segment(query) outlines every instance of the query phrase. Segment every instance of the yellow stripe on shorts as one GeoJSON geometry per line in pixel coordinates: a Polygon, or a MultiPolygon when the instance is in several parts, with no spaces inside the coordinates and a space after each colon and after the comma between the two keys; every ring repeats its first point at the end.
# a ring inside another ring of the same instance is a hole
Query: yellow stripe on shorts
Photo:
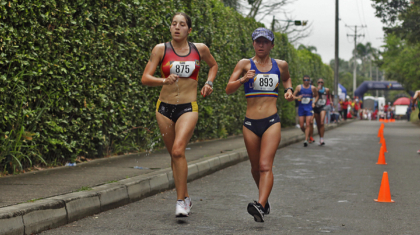
{"type": "Polygon", "coordinates": [[[191,101],[192,108],[192,112],[198,112],[198,105],[196,101],[192,102],[191,101]]]}
{"type": "Polygon", "coordinates": [[[159,107],[161,103],[162,102],[158,99],[156,106],[156,111],[158,111],[159,107]]]}

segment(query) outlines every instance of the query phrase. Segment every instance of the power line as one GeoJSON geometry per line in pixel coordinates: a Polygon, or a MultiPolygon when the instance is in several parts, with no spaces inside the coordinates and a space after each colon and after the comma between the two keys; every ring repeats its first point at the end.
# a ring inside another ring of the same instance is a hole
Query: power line
{"type": "Polygon", "coordinates": [[[361,20],[360,13],[358,3],[358,1],[357,0],[355,1],[356,5],[358,14],[360,22],[361,23],[365,23],[361,20]]]}
{"type": "MultiPolygon", "coordinates": [[[[364,24],[367,25],[365,16],[363,4],[363,0],[361,0],[362,15],[363,16],[364,24]]],[[[372,41],[370,37],[369,31],[367,28],[366,31],[370,42],[372,41]]]]}
{"type": "MultiPolygon", "coordinates": [[[[348,38],[350,36],[354,36],[354,45],[353,58],[354,62],[353,79],[353,96],[356,89],[356,74],[357,62],[356,57],[357,39],[359,37],[364,37],[364,34],[357,34],[357,25],[351,26],[347,26],[346,24],[346,27],[353,27],[355,28],[354,32],[356,33],[354,34],[347,34],[348,38]]],[[[360,25],[359,27],[363,28],[367,27],[365,25],[360,25]]]]}

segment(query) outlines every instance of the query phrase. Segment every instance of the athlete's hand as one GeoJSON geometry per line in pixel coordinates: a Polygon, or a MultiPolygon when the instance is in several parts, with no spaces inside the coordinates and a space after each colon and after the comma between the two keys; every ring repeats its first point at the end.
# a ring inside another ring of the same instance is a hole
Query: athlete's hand
{"type": "Polygon", "coordinates": [[[312,103],[312,108],[315,108],[315,103],[312,103]]]}
{"type": "Polygon", "coordinates": [[[205,84],[201,90],[201,94],[204,98],[205,97],[209,95],[213,92],[213,89],[210,85],[206,84],[205,84]]]}
{"type": "Polygon", "coordinates": [[[292,91],[290,89],[288,90],[287,91],[284,95],[284,98],[288,101],[293,101],[294,99],[292,91]]]}
{"type": "Polygon", "coordinates": [[[241,83],[243,83],[247,82],[255,76],[255,70],[249,70],[244,76],[241,80],[240,79],[241,83]]]}
{"type": "Polygon", "coordinates": [[[166,78],[165,79],[163,83],[165,85],[171,85],[175,83],[179,78],[179,76],[175,74],[171,74],[166,78]]]}

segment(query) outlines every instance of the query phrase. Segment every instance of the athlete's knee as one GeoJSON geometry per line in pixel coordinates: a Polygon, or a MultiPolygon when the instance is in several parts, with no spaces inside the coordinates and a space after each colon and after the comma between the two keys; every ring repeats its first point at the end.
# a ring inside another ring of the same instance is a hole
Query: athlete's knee
{"type": "Polygon", "coordinates": [[[178,146],[173,146],[171,154],[171,157],[174,159],[184,158],[185,156],[185,150],[182,148],[178,146]]]}
{"type": "Polygon", "coordinates": [[[268,172],[272,170],[272,166],[269,164],[263,164],[265,163],[261,164],[260,162],[259,171],[260,173],[264,173],[268,172]]]}

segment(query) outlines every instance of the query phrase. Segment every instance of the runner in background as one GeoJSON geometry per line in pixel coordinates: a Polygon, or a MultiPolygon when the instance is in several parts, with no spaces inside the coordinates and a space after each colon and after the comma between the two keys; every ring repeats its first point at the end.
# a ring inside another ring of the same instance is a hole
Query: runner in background
{"type": "Polygon", "coordinates": [[[310,84],[310,78],[307,74],[303,78],[303,84],[297,86],[294,95],[294,99],[297,99],[299,102],[299,107],[298,111],[299,117],[299,124],[301,129],[305,134],[304,147],[307,147],[310,133],[311,121],[313,118],[313,108],[318,99],[318,94],[315,87],[310,84]],[[312,101],[315,96],[315,102],[312,101]]]}
{"type": "MultiPolygon", "coordinates": [[[[309,137],[308,142],[311,144],[315,142],[314,137],[313,139],[314,125],[314,112],[312,109],[312,114],[313,114],[310,120],[309,133],[309,137]]],[[[313,104],[316,104],[316,100],[315,95],[312,100],[313,104]]],[[[311,78],[310,85],[313,86],[315,85],[313,85],[313,81],[311,78]]]]}
{"type": "Polygon", "coordinates": [[[326,112],[325,106],[326,108],[327,99],[331,96],[329,88],[325,88],[324,85],[324,81],[321,77],[317,82],[318,101],[316,102],[314,110],[314,115],[316,122],[317,127],[319,136],[320,136],[320,140],[319,145],[321,146],[325,145],[324,140],[325,125],[324,124],[326,112]]]}
{"type": "MultiPolygon", "coordinates": [[[[419,114],[418,112],[418,117],[420,120],[420,90],[419,90],[417,91],[416,91],[412,99],[412,109],[414,112],[415,108],[415,103],[417,103],[419,114]]],[[[416,152],[420,154],[420,149],[416,152]]]]}

